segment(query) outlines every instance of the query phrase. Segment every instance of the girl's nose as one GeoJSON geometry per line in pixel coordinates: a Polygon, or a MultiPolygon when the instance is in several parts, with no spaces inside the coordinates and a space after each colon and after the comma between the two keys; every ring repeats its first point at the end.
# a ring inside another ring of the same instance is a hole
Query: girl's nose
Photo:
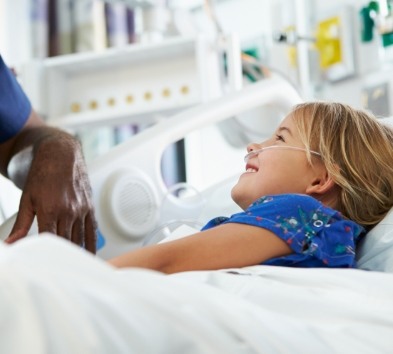
{"type": "Polygon", "coordinates": [[[248,143],[247,150],[248,153],[252,151],[257,150],[259,149],[259,145],[261,144],[254,143],[250,143],[249,145],[248,143]]]}

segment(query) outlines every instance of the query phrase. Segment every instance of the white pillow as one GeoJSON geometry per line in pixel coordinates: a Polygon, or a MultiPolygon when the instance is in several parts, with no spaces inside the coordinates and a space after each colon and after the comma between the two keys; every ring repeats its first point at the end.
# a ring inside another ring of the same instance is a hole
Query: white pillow
{"type": "Polygon", "coordinates": [[[366,270],[389,272],[393,273],[393,207],[383,220],[371,230],[367,234],[361,242],[357,250],[357,262],[358,268],[366,270]]]}
{"type": "Polygon", "coordinates": [[[379,121],[385,124],[393,127],[393,116],[391,117],[386,117],[378,119],[381,120],[379,121]]]}

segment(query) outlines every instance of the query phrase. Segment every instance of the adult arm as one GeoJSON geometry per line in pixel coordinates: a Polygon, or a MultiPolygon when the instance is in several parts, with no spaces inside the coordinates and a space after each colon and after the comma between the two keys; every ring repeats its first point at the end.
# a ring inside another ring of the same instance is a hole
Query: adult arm
{"type": "Polygon", "coordinates": [[[211,270],[229,268],[237,268],[259,264],[269,259],[287,255],[293,252],[286,243],[272,232],[256,226],[233,223],[228,223],[178,240],[142,248],[117,257],[108,262],[117,267],[138,267],[151,269],[167,273],[195,270],[211,270]]]}
{"type": "Polygon", "coordinates": [[[91,197],[91,189],[80,144],[73,136],[61,130],[47,126],[37,114],[32,110],[28,119],[19,133],[0,145],[0,169],[1,173],[12,180],[22,191],[22,195],[17,219],[7,242],[11,243],[26,236],[36,215],[39,232],[50,232],[68,239],[77,244],[83,245],[88,251],[95,252],[96,236],[96,224],[91,197]]]}

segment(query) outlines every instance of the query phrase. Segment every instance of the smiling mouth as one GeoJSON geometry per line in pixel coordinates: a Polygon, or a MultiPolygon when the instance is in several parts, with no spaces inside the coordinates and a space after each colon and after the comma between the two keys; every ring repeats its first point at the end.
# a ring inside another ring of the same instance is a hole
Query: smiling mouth
{"type": "Polygon", "coordinates": [[[251,164],[247,164],[246,167],[246,172],[249,173],[253,173],[258,172],[258,168],[255,167],[250,165],[251,164]]]}

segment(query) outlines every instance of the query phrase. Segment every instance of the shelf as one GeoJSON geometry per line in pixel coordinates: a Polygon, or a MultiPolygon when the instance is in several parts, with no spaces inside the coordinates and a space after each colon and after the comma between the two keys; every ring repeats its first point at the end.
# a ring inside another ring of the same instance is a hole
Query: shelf
{"type": "Polygon", "coordinates": [[[79,53],[50,58],[38,63],[33,63],[25,68],[22,82],[36,109],[45,117],[49,124],[73,128],[94,124],[108,125],[118,121],[132,123],[142,118],[146,120],[149,114],[168,113],[194,105],[220,95],[219,63],[216,47],[203,37],[196,38],[171,38],[159,43],[130,45],[119,48],[112,48],[96,53],[79,53]]]}
{"type": "Polygon", "coordinates": [[[137,44],[129,45],[117,48],[109,48],[100,52],[91,52],[71,54],[45,59],[45,67],[50,70],[56,70],[61,71],[66,74],[74,75],[82,72],[84,73],[99,70],[106,70],[111,69],[116,66],[120,66],[134,64],[142,64],[146,61],[150,62],[155,61],[159,58],[161,61],[172,57],[181,56],[187,53],[191,55],[195,52],[195,39],[191,38],[172,38],[159,43],[143,44],[137,44]]]}

